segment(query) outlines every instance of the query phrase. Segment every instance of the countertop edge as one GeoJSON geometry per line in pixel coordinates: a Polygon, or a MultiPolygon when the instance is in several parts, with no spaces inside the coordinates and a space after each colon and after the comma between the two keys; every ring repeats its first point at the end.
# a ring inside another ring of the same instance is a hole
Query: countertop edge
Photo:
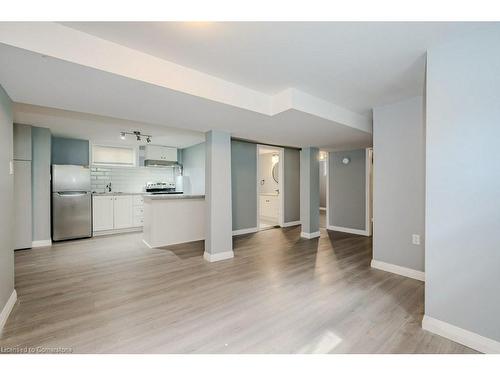
{"type": "Polygon", "coordinates": [[[154,200],[164,200],[183,199],[205,199],[205,195],[199,195],[169,194],[145,194],[144,197],[145,199],[154,200]]]}

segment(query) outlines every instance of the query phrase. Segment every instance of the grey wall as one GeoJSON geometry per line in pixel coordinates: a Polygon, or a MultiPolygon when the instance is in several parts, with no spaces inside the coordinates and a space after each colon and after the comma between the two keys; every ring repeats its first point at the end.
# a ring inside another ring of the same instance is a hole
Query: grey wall
{"type": "Polygon", "coordinates": [[[89,141],[87,140],[76,139],[56,137],[52,137],[52,164],[60,164],[83,165],[89,165],[89,141]]]}
{"type": "Polygon", "coordinates": [[[330,225],[352,229],[365,230],[366,224],[366,149],[358,149],[356,150],[333,152],[329,153],[329,201],[330,205],[329,210],[329,215],[330,225]],[[346,166],[342,162],[343,157],[349,157],[351,161],[346,166]]]}
{"type": "Polygon", "coordinates": [[[206,152],[205,147],[205,142],[198,144],[181,150],[181,160],[183,167],[183,175],[188,176],[190,181],[192,194],[205,194],[205,156],[206,152]]]}
{"type": "Polygon", "coordinates": [[[425,267],[426,271],[425,310],[426,315],[500,342],[500,238],[498,234],[500,226],[500,155],[499,151],[500,129],[500,50],[497,45],[500,38],[500,29],[496,27],[472,35],[450,44],[429,50],[427,59],[426,178],[426,242],[425,267]]]}
{"type": "Polygon", "coordinates": [[[232,215],[233,230],[237,230],[251,228],[255,228],[257,224],[257,164],[256,144],[234,140],[231,140],[231,164],[232,186],[232,215]]]}
{"type": "MultiPolygon", "coordinates": [[[[257,226],[257,164],[256,144],[236,140],[232,140],[231,145],[232,191],[232,196],[233,230],[252,228],[257,226]]],[[[284,148],[284,216],[285,222],[294,222],[300,220],[300,151],[295,149],[284,148]]]]}
{"type": "Polygon", "coordinates": [[[206,195],[206,223],[205,258],[217,257],[216,253],[226,253],[222,256],[228,256],[232,251],[232,206],[231,202],[232,198],[231,187],[232,183],[231,172],[231,139],[229,134],[221,131],[212,130],[206,133],[206,195]]]}
{"type": "Polygon", "coordinates": [[[319,154],[319,148],[309,147],[307,148],[303,148],[300,153],[300,217],[302,228],[302,233],[306,233],[311,234],[319,231],[319,162],[318,158],[319,154]]]}
{"type": "Polygon", "coordinates": [[[49,129],[45,128],[32,127],[31,133],[32,139],[32,221],[33,225],[32,234],[33,241],[44,240],[50,240],[51,236],[51,184],[50,180],[51,152],[51,133],[49,129]]]}
{"type": "Polygon", "coordinates": [[[285,223],[299,221],[300,219],[300,150],[284,148],[284,166],[283,164],[284,171],[284,219],[285,223]]]}
{"type": "Polygon", "coordinates": [[[416,97],[407,100],[373,109],[373,126],[374,130],[373,139],[374,161],[374,208],[373,259],[417,270],[424,271],[424,234],[425,178],[425,135],[423,97],[416,97]],[[421,245],[412,245],[412,234],[421,235],[421,245]]]}
{"type": "Polygon", "coordinates": [[[320,207],[325,208],[326,208],[326,189],[327,175],[326,177],[325,172],[327,165],[326,160],[320,160],[319,163],[320,167],[319,172],[319,178],[320,200],[320,207]]]}
{"type": "Polygon", "coordinates": [[[274,156],[270,153],[264,154],[259,155],[259,180],[265,183],[259,183],[259,193],[276,193],[276,190],[279,189],[279,184],[273,179],[272,172],[273,167],[272,156],[274,156]]]}
{"type": "Polygon", "coordinates": [[[13,175],[10,174],[10,169],[9,165],[13,158],[13,125],[12,102],[4,90],[0,85],[0,193],[0,253],[0,312],[3,308],[14,290],[14,265],[12,220],[13,214],[13,175]]]}

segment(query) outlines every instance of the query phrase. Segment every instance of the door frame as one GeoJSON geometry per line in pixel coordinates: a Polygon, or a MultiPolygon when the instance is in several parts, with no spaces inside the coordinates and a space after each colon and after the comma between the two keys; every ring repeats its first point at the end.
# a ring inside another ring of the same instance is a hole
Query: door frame
{"type": "Polygon", "coordinates": [[[330,226],[330,198],[329,200],[330,194],[330,171],[329,167],[330,157],[330,151],[325,151],[326,153],[326,159],[325,163],[326,173],[326,220],[325,224],[326,228],[324,229],[328,229],[330,226]]]}
{"type": "Polygon", "coordinates": [[[257,160],[256,177],[256,194],[257,204],[256,215],[257,213],[256,222],[257,230],[260,231],[260,192],[259,194],[260,186],[260,151],[262,148],[276,150],[279,156],[278,174],[279,204],[278,226],[284,227],[284,160],[284,148],[282,147],[272,146],[257,144],[256,151],[257,160]]]}

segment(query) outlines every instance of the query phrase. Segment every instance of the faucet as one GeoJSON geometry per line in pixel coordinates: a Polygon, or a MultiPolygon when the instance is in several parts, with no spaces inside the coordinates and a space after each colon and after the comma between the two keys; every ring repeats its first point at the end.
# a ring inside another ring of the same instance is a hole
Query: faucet
{"type": "Polygon", "coordinates": [[[109,190],[107,191],[110,192],[112,191],[112,183],[110,182],[106,185],[105,190],[109,190]]]}

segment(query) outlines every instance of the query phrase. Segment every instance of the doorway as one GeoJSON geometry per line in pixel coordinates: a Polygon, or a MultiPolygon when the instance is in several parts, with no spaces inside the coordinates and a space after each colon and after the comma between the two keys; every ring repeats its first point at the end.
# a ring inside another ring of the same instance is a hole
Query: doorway
{"type": "Polygon", "coordinates": [[[263,230],[284,225],[284,189],[283,172],[284,148],[264,145],[257,145],[257,224],[258,230],[263,230]]]}

